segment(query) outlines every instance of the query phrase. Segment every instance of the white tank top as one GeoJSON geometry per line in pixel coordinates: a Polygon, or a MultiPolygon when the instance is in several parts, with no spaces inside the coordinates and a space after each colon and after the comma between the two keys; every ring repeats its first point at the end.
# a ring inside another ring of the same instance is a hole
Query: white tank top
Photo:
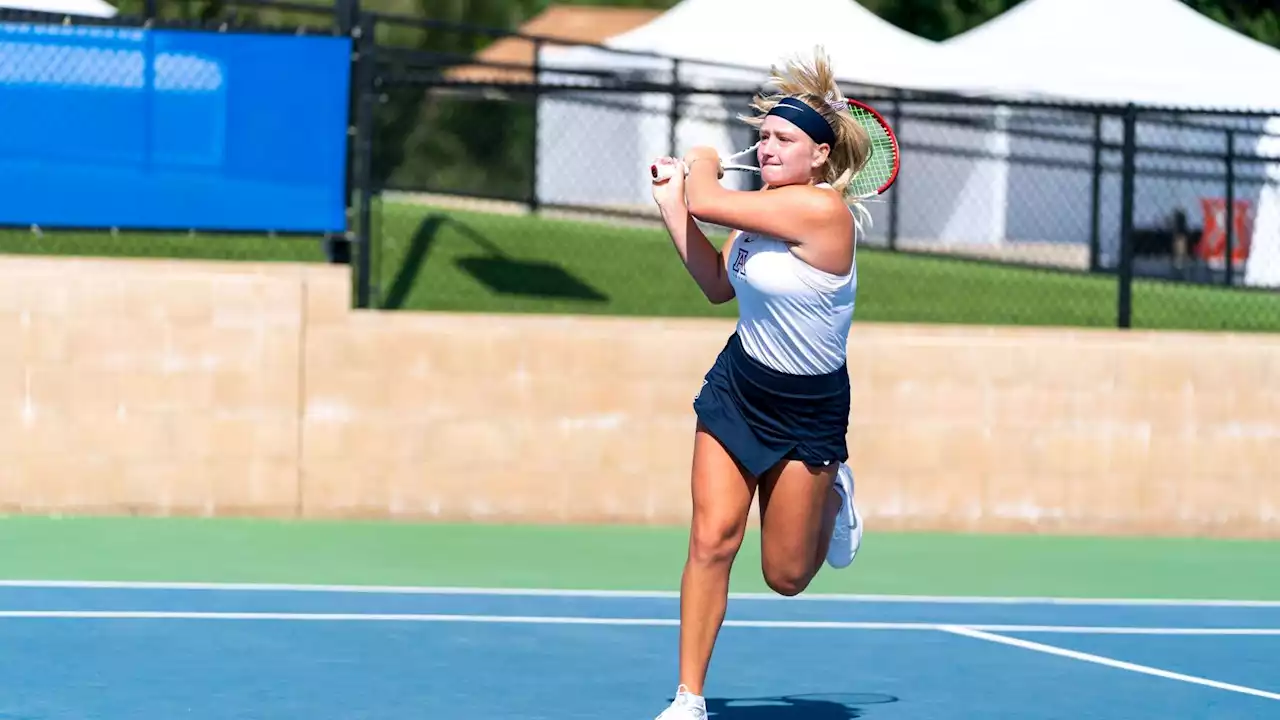
{"type": "Polygon", "coordinates": [[[848,274],[838,275],[817,269],[792,254],[786,242],[760,234],[740,233],[734,238],[728,274],[739,305],[738,334],[745,352],[760,363],[777,371],[797,375],[817,375],[836,371],[846,362],[848,338],[854,311],[857,285],[856,256],[848,274]]]}

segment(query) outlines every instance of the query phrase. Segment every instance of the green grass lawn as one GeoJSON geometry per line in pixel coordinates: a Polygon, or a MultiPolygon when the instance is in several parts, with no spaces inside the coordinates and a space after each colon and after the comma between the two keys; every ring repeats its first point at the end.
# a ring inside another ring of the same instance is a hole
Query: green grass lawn
{"type": "MultiPolygon", "coordinates": [[[[643,316],[734,316],[736,305],[713,306],[706,302],[679,262],[662,230],[518,215],[492,214],[386,203],[375,208],[377,304],[390,309],[574,313],[643,316]]],[[[859,251],[858,321],[884,321],[1115,327],[1117,284],[1114,278],[1004,266],[988,263],[896,253],[866,248],[859,251]]],[[[62,233],[37,236],[21,231],[0,231],[0,252],[63,255],[135,256],[280,261],[325,261],[318,238],[269,238],[257,236],[111,235],[107,233],[62,233]]],[[[1280,294],[1190,286],[1154,281],[1134,282],[1134,328],[1219,329],[1280,331],[1280,294]]]]}
{"type": "Polygon", "coordinates": [[[324,262],[325,256],[318,237],[269,237],[262,235],[198,234],[124,233],[114,236],[106,231],[61,231],[38,234],[23,230],[0,229],[0,253],[18,255],[123,257],[255,261],[324,262]]]}
{"type": "MultiPolygon", "coordinates": [[[[383,307],[443,310],[552,312],[676,316],[734,316],[737,305],[712,306],[704,299],[680,263],[664,231],[609,224],[389,205],[380,212],[379,294],[383,307]]],[[[858,320],[1111,327],[1115,325],[1118,287],[1115,278],[1003,266],[989,263],[897,253],[866,248],[859,251],[858,320]]],[[[1134,327],[1280,331],[1280,295],[1179,285],[1143,280],[1134,284],[1134,327]]]]}

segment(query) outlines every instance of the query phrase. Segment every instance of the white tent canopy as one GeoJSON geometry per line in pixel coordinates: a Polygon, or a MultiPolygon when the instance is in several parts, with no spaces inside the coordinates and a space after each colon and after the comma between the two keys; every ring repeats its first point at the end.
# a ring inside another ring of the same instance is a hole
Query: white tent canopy
{"type": "MultiPolygon", "coordinates": [[[[757,89],[767,81],[767,69],[791,57],[808,57],[818,45],[830,56],[836,78],[847,84],[963,93],[981,85],[982,69],[941,50],[940,45],[897,28],[852,0],[685,0],[649,23],[604,41],[605,48],[545,46],[539,57],[542,82],[583,87],[583,91],[546,93],[539,99],[539,194],[546,202],[634,207],[651,204],[651,185],[644,170],[653,157],[707,143],[728,154],[751,145],[753,132],[734,117],[747,112],[747,95],[692,94],[682,97],[674,126],[671,94],[657,91],[627,97],[589,91],[596,80],[580,71],[603,71],[661,84],[675,82],[685,88],[757,89]]],[[[1005,165],[998,157],[1005,150],[1002,133],[951,124],[910,121],[897,128],[904,140],[996,154],[990,161],[920,151],[904,159],[904,173],[920,180],[900,187],[898,200],[913,205],[913,212],[900,218],[899,231],[903,236],[989,244],[1004,238],[1002,203],[983,198],[984,188],[1005,186],[1005,165]]],[[[879,232],[889,205],[877,202],[870,206],[879,232]]],[[[728,182],[748,182],[748,178],[736,174],[728,182]]],[[[939,107],[937,114],[955,112],[955,108],[939,107]]]]}
{"type": "MultiPolygon", "coordinates": [[[[1001,70],[990,76],[989,92],[1005,95],[1114,104],[1131,103],[1175,109],[1220,112],[1247,111],[1280,114],[1280,52],[1233,30],[1175,0],[1028,0],[986,23],[941,44],[944,50],[962,60],[1001,70]]],[[[1202,204],[1225,196],[1224,180],[1211,177],[1222,171],[1211,161],[1166,158],[1163,162],[1198,168],[1207,175],[1195,180],[1149,175],[1140,177],[1134,219],[1141,227],[1161,224],[1174,207],[1187,211],[1193,226],[1207,220],[1202,204]]],[[[1237,163],[1236,199],[1251,204],[1257,218],[1245,282],[1256,285],[1280,285],[1280,268],[1264,267],[1280,256],[1280,192],[1273,164],[1267,183],[1243,179],[1244,174],[1257,178],[1256,165],[1237,163]]],[[[1017,226],[1044,228],[1057,221],[1065,229],[1071,221],[1070,207],[1088,201],[1082,186],[1049,195],[1025,195],[1049,182],[1048,171],[1024,166],[1015,168],[1010,198],[1011,216],[1021,207],[1035,208],[1025,222],[1010,221],[1011,235],[1026,232],[1017,226]]],[[[1225,151],[1226,133],[1139,123],[1138,142],[1216,154],[1225,151]]],[[[1278,156],[1276,140],[1264,134],[1280,131],[1280,120],[1228,123],[1247,130],[1238,137],[1237,153],[1278,156]]],[[[1104,206],[1103,261],[1114,261],[1118,246],[1115,221],[1119,208],[1104,206]]],[[[1113,143],[1120,140],[1119,120],[1113,118],[1104,124],[1104,136],[1113,143]]],[[[1187,117],[1186,123],[1228,124],[1224,117],[1187,117]]],[[[1020,140],[1016,145],[1035,145],[1035,140],[1020,140]]]]}
{"type": "Polygon", "coordinates": [[[898,88],[947,90],[967,88],[972,82],[974,69],[954,52],[943,55],[938,44],[895,27],[852,0],[685,0],[651,22],[606,41],[607,48],[645,52],[686,60],[735,65],[764,70],[774,63],[792,55],[808,55],[817,44],[822,46],[831,57],[836,76],[843,81],[898,88]]]}
{"type": "Polygon", "coordinates": [[[0,9],[29,11],[65,15],[72,15],[105,18],[114,17],[117,13],[117,9],[102,0],[0,0],[0,9]]]}
{"type": "Polygon", "coordinates": [[[945,55],[1001,70],[987,87],[991,90],[1095,102],[1143,104],[1224,111],[1239,110],[1280,111],[1280,51],[1234,31],[1175,0],[1028,0],[984,24],[941,43],[945,55]]]}
{"type": "Polygon", "coordinates": [[[1258,144],[1258,151],[1261,156],[1277,158],[1277,162],[1269,163],[1265,170],[1268,181],[1259,194],[1255,218],[1250,256],[1245,269],[1245,285],[1280,288],[1280,118],[1273,117],[1268,121],[1266,129],[1270,134],[1262,138],[1258,144]]]}
{"type": "MultiPolygon", "coordinates": [[[[763,83],[768,66],[822,45],[831,57],[837,78],[848,83],[998,97],[1151,105],[1210,110],[1280,110],[1280,52],[1236,33],[1174,0],[1029,0],[978,28],[940,44],[915,36],[880,19],[855,0],[685,0],[650,23],[605,41],[605,49],[546,45],[539,57],[543,83],[582,86],[582,91],[544,93],[539,99],[539,194],[548,202],[634,208],[651,203],[646,169],[651,158],[704,143],[730,153],[750,144],[750,135],[733,117],[746,109],[740,96],[686,93],[675,109],[672,96],[660,89],[635,95],[591,91],[601,81],[573,71],[593,71],[686,88],[753,88],[763,83]]],[[[903,246],[1045,244],[1080,249],[1065,256],[1082,259],[1091,239],[1092,115],[1017,108],[912,104],[895,128],[909,151],[890,201],[910,210],[897,214],[896,236],[903,246]],[[1065,139],[1047,139],[1011,129],[1039,124],[1043,115],[1065,139]],[[1044,161],[1015,162],[1011,156],[1044,161]]],[[[1135,222],[1142,228],[1162,223],[1180,208],[1194,225],[1204,202],[1225,193],[1213,167],[1202,167],[1200,180],[1143,176],[1135,203],[1135,222]]],[[[1236,199],[1249,202],[1259,214],[1252,256],[1266,255],[1275,241],[1266,229],[1280,220],[1279,195],[1238,179],[1236,199]]],[[[1103,266],[1113,265],[1119,253],[1118,174],[1104,173],[1098,241],[1103,266]]],[[[1215,153],[1224,149],[1222,132],[1180,129],[1142,123],[1138,140],[1215,153]]],[[[872,203],[876,235],[885,230],[888,203],[872,203]]],[[[1108,117],[1101,128],[1107,142],[1119,141],[1119,119],[1108,117]]],[[[1245,133],[1237,150],[1251,152],[1255,141],[1245,133]]]]}

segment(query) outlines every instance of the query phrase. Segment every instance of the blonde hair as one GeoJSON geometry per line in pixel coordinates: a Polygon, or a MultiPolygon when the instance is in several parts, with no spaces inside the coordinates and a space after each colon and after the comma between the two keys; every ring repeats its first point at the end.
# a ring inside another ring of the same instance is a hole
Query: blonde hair
{"type": "Polygon", "coordinates": [[[802,101],[818,112],[833,128],[836,140],[821,171],[822,179],[843,195],[853,180],[868,162],[871,152],[871,139],[869,133],[849,112],[843,95],[835,79],[829,58],[820,45],[809,63],[797,57],[789,60],[781,71],[776,65],[771,67],[769,84],[778,90],[772,94],[757,94],[750,106],[760,114],[753,117],[739,116],[746,123],[758,129],[763,123],[765,115],[783,99],[789,97],[802,101]]]}

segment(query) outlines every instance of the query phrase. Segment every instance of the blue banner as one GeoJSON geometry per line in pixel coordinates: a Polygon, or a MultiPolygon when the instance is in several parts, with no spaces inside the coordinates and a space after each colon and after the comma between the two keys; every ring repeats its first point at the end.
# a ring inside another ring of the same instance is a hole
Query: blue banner
{"type": "Polygon", "coordinates": [[[153,30],[0,23],[0,224],[57,227],[105,227],[244,231],[337,232],[345,229],[345,175],[351,42],[346,38],[153,30]]]}

